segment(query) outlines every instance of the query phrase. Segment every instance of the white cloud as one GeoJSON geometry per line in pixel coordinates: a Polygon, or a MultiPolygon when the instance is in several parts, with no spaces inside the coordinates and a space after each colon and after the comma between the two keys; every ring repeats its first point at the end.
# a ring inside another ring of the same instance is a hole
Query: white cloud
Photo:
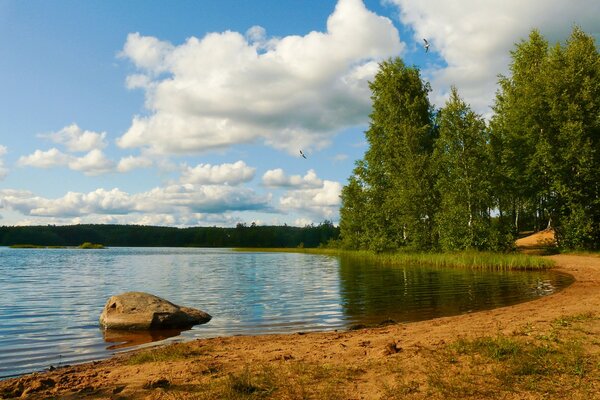
{"type": "Polygon", "coordinates": [[[128,172],[135,169],[144,168],[148,168],[153,165],[153,161],[145,157],[127,156],[129,157],[123,157],[119,162],[116,169],[120,172],[128,172]]]}
{"type": "Polygon", "coordinates": [[[278,169],[269,170],[262,176],[262,183],[264,186],[276,188],[276,187],[299,188],[318,188],[323,186],[323,181],[317,177],[316,172],[312,169],[308,171],[304,177],[297,175],[287,176],[282,169],[278,168],[278,169]]]}
{"type": "Polygon", "coordinates": [[[200,164],[193,168],[188,166],[184,168],[180,180],[182,183],[205,184],[217,184],[236,185],[253,180],[256,169],[248,166],[242,161],[238,161],[234,163],[227,163],[219,165],[204,164],[200,164]]]}
{"type": "Polygon", "coordinates": [[[376,71],[378,61],[403,52],[404,45],[390,20],[368,11],[361,0],[340,0],[328,20],[326,32],[311,32],[306,35],[267,39],[264,29],[253,27],[245,35],[235,32],[211,33],[200,39],[192,37],[178,47],[153,37],[144,37],[137,33],[129,35],[121,55],[131,60],[140,71],[128,79],[127,86],[144,88],[149,116],[135,116],[128,131],[116,141],[123,148],[146,147],[157,153],[192,153],[261,139],[268,145],[296,154],[299,148],[314,149],[326,146],[334,134],[344,128],[367,122],[370,106],[368,82],[376,71]]]}
{"type": "Polygon", "coordinates": [[[2,180],[6,177],[8,173],[8,169],[4,166],[4,163],[3,156],[7,154],[8,151],[6,147],[2,145],[0,145],[0,180],[2,180]]]}
{"type": "Polygon", "coordinates": [[[72,124],[56,132],[53,133],[38,135],[48,139],[58,144],[63,144],[70,152],[88,152],[95,149],[101,149],[106,147],[106,132],[99,133],[82,129],[76,124],[72,124]]]}
{"type": "Polygon", "coordinates": [[[56,148],[52,148],[46,151],[38,150],[27,156],[21,156],[17,163],[21,166],[28,166],[40,168],[48,168],[67,165],[73,158],[73,157],[62,152],[56,148]]]}
{"type": "MultiPolygon", "coordinates": [[[[67,167],[73,170],[80,171],[87,175],[91,176],[103,174],[115,171],[115,163],[107,158],[101,149],[106,147],[106,132],[98,133],[81,129],[77,124],[72,124],[56,132],[52,133],[38,135],[56,143],[65,146],[69,153],[65,153],[55,147],[45,151],[41,150],[35,150],[32,154],[20,157],[17,163],[21,166],[27,166],[39,168],[67,167]],[[70,153],[78,153],[80,152],[88,152],[84,155],[79,157],[70,153]]],[[[123,163],[130,166],[133,162],[130,159],[123,163]]]]}
{"type": "Polygon", "coordinates": [[[314,221],[310,220],[312,219],[304,218],[298,218],[294,220],[294,225],[300,227],[304,227],[309,225],[314,224],[314,221]]]}
{"type": "Polygon", "coordinates": [[[333,220],[337,219],[339,209],[341,202],[340,197],[342,186],[339,182],[325,180],[321,188],[309,189],[302,189],[290,191],[280,198],[280,209],[287,212],[294,211],[311,215],[318,219],[329,219],[333,220]]]}
{"type": "Polygon", "coordinates": [[[437,0],[424,1],[418,0],[386,0],[399,6],[401,23],[412,26],[415,33],[415,39],[419,42],[426,37],[431,43],[430,50],[439,54],[447,65],[431,66],[425,73],[431,77],[434,90],[433,99],[438,106],[442,106],[450,85],[456,85],[464,98],[480,113],[488,114],[495,95],[498,74],[507,74],[510,57],[509,51],[522,39],[526,39],[530,31],[536,28],[552,42],[565,40],[574,24],[579,24],[585,31],[600,37],[600,3],[596,0],[578,0],[574,1],[556,0],[490,0],[486,1],[474,0],[459,0],[455,1],[437,0]]]}
{"type": "Polygon", "coordinates": [[[219,214],[196,214],[184,215],[162,214],[127,214],[111,215],[91,214],[86,216],[68,217],[26,217],[15,222],[11,225],[21,226],[44,225],[48,224],[61,225],[88,224],[117,224],[140,225],[163,226],[178,226],[182,227],[195,226],[234,226],[237,221],[230,216],[219,214]]]}
{"type": "Polygon", "coordinates": [[[115,166],[114,162],[108,159],[101,150],[95,149],[82,157],[73,158],[68,164],[69,168],[73,170],[80,171],[89,176],[95,176],[115,171],[115,166]]]}
{"type": "Polygon", "coordinates": [[[173,185],[155,188],[146,192],[130,194],[116,188],[111,190],[100,189],[87,193],[69,192],[62,197],[54,199],[37,196],[33,192],[5,189],[0,191],[0,201],[3,207],[15,210],[26,216],[55,218],[59,219],[81,217],[107,218],[127,215],[129,220],[135,218],[148,221],[160,215],[173,215],[178,222],[199,218],[199,215],[207,214],[201,218],[209,220],[211,215],[217,215],[219,220],[224,219],[221,215],[226,212],[256,210],[269,211],[270,196],[258,196],[252,189],[227,186],[209,185],[202,186],[188,184],[184,185],[173,185]]]}
{"type": "Polygon", "coordinates": [[[129,34],[123,50],[119,55],[131,59],[137,67],[145,71],[154,73],[158,73],[168,70],[168,66],[167,57],[173,52],[173,46],[167,42],[161,41],[153,37],[142,36],[138,33],[129,34]]]}
{"type": "Polygon", "coordinates": [[[18,161],[18,165],[23,166],[27,166],[45,169],[55,167],[66,166],[73,170],[80,171],[87,175],[93,176],[113,172],[115,168],[114,162],[106,158],[103,152],[97,149],[93,150],[81,157],[76,157],[72,155],[66,154],[55,148],[46,151],[38,150],[27,156],[20,157],[18,161]]]}
{"type": "Polygon", "coordinates": [[[88,193],[69,192],[61,198],[57,199],[49,199],[38,196],[28,191],[4,190],[0,190],[0,196],[3,200],[4,206],[18,211],[25,215],[52,217],[62,217],[60,218],[80,216],[88,214],[124,214],[130,211],[134,206],[128,194],[117,189],[107,191],[103,189],[96,189],[98,190],[88,193]]]}

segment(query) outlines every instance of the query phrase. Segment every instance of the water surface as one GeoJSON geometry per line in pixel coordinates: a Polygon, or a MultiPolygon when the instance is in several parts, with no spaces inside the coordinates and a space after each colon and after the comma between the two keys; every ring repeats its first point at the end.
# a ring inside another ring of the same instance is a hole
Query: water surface
{"type": "Polygon", "coordinates": [[[151,341],[178,341],[206,337],[346,329],[354,325],[368,325],[391,319],[399,322],[421,320],[508,305],[550,294],[571,283],[571,276],[550,272],[488,272],[467,270],[411,267],[393,268],[370,265],[361,262],[327,256],[287,253],[237,252],[227,249],[115,248],[99,250],[61,249],[18,249],[0,248],[0,378],[56,366],[104,358],[128,346],[138,346],[151,341]],[[153,332],[131,335],[102,331],[98,325],[98,318],[109,296],[126,291],[146,291],[165,298],[175,303],[202,309],[214,316],[210,322],[185,331],[153,332]]]}

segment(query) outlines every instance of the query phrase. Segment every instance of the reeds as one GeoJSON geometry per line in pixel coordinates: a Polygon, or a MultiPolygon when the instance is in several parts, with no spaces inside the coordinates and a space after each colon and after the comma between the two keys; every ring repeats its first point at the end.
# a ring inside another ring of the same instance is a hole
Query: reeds
{"type": "Polygon", "coordinates": [[[399,265],[404,266],[408,265],[421,266],[448,267],[471,268],[502,270],[535,270],[553,268],[554,262],[550,259],[518,253],[505,253],[472,251],[450,252],[441,253],[437,252],[410,252],[376,253],[369,251],[358,251],[334,249],[308,248],[288,248],[268,249],[263,248],[259,249],[235,249],[241,251],[288,252],[327,255],[343,257],[358,258],[371,263],[390,266],[399,265]]]}

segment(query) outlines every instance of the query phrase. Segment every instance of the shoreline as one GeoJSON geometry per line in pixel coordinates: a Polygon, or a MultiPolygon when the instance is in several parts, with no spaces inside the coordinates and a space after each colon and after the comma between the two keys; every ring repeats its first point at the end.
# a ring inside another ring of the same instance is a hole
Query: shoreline
{"type": "MultiPolygon", "coordinates": [[[[389,388],[402,386],[411,398],[453,398],[447,393],[437,392],[430,376],[431,360],[450,351],[455,343],[483,338],[500,337],[543,341],[548,332],[554,332],[557,320],[578,318],[586,324],[587,331],[600,332],[600,256],[556,255],[547,257],[556,262],[555,270],[571,274],[576,282],[559,292],[536,300],[496,309],[430,320],[349,331],[224,337],[198,340],[117,355],[108,359],[0,381],[0,398],[80,398],[84,396],[101,399],[132,398],[209,398],[202,395],[220,390],[247,391],[255,394],[269,385],[254,380],[277,380],[280,372],[287,374],[292,386],[273,383],[275,389],[263,396],[246,398],[296,398],[289,393],[297,391],[307,394],[309,398],[341,398],[364,399],[393,398],[384,396],[389,388]],[[316,383],[312,389],[305,385],[311,380],[316,383]],[[520,335],[525,329],[528,335],[520,335]]],[[[589,334],[591,342],[585,345],[590,348],[592,360],[600,353],[600,342],[589,334]]],[[[519,392],[501,398],[523,398],[519,392]]],[[[448,361],[448,368],[455,367],[454,362],[448,361]]]]}

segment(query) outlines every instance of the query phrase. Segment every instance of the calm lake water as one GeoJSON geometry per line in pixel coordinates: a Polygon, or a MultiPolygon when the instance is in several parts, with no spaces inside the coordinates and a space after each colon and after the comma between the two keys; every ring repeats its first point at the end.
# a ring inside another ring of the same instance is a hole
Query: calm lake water
{"type": "Polygon", "coordinates": [[[227,249],[118,248],[100,250],[53,249],[43,250],[0,248],[0,378],[57,366],[105,358],[125,348],[139,347],[150,341],[180,341],[206,337],[343,329],[360,324],[377,324],[384,320],[415,321],[514,304],[553,293],[572,282],[571,276],[550,272],[488,272],[454,269],[382,267],[344,259],[306,254],[237,252],[227,249]],[[98,318],[109,296],[126,291],[146,291],[165,298],[175,303],[202,309],[214,316],[210,322],[185,331],[158,332],[125,336],[106,333],[98,327],[98,318]]]}

